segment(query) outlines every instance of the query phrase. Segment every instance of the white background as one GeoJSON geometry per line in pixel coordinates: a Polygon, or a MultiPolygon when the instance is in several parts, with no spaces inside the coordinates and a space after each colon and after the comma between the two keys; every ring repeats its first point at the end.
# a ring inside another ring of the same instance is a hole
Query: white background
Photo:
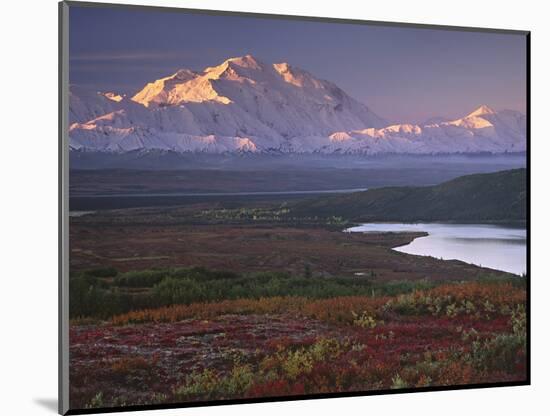
{"type": "MultiPolygon", "coordinates": [[[[55,0],[12,0],[2,2],[0,18],[0,107],[1,228],[0,303],[0,374],[1,380],[0,415],[35,415],[54,414],[57,400],[57,65],[57,5],[55,0]]],[[[393,414],[452,415],[492,415],[547,414],[550,407],[549,312],[550,275],[547,271],[548,209],[548,182],[550,178],[549,113],[549,16],[544,1],[466,0],[445,1],[437,0],[398,0],[371,1],[341,0],[328,2],[287,0],[267,1],[238,0],[156,1],[134,0],[142,4],[376,20],[517,29],[532,31],[532,274],[532,387],[523,387],[321,400],[270,404],[260,404],[149,412],[148,415],[222,415],[227,416],[320,414],[324,415],[365,413],[381,415],[393,414]]]]}

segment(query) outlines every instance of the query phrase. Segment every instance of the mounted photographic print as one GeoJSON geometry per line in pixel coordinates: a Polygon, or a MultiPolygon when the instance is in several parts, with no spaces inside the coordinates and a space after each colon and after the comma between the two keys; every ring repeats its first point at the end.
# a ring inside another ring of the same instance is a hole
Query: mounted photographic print
{"type": "Polygon", "coordinates": [[[456,389],[529,384],[529,32],[91,3],[61,2],[60,17],[60,414],[71,414],[456,389]]]}

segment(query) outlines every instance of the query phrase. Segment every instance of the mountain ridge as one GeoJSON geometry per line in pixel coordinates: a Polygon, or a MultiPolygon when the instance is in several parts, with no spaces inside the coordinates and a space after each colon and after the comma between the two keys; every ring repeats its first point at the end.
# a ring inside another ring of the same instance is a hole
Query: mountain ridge
{"type": "Polygon", "coordinates": [[[430,124],[389,124],[365,105],[352,98],[334,83],[316,78],[311,73],[286,63],[266,64],[250,55],[228,59],[219,65],[196,71],[181,69],[172,74],[149,83],[130,98],[113,92],[95,93],[72,87],[70,95],[70,149],[106,152],[125,152],[139,150],[167,150],[177,152],[233,153],[238,152],[269,153],[372,154],[398,153],[409,154],[468,153],[486,152],[493,153],[521,152],[526,150],[526,120],[523,114],[509,110],[497,112],[484,105],[462,118],[430,124]]]}
{"type": "Polygon", "coordinates": [[[491,173],[483,173],[461,176],[437,185],[412,187],[388,187],[376,188],[361,192],[307,200],[290,207],[290,216],[311,216],[326,217],[339,216],[356,222],[397,221],[413,222],[422,221],[457,221],[498,222],[525,221],[527,214],[527,173],[525,167],[491,173]]]}

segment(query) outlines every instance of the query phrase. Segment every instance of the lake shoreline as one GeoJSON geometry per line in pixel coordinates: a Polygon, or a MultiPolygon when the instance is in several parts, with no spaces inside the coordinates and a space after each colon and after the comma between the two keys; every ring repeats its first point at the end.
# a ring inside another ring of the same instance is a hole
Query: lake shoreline
{"type": "Polygon", "coordinates": [[[419,219],[414,221],[367,221],[355,222],[357,221],[350,222],[351,227],[347,227],[344,231],[350,228],[367,224],[410,224],[410,225],[426,223],[448,224],[452,225],[457,224],[476,225],[474,224],[488,225],[509,226],[515,228],[527,229],[528,220],[491,220],[469,221],[447,220],[433,220],[419,219]]]}
{"type": "Polygon", "coordinates": [[[519,275],[526,274],[526,249],[527,237],[525,228],[506,226],[499,224],[443,223],[439,222],[399,223],[388,223],[365,223],[358,226],[348,228],[343,232],[352,233],[389,233],[407,233],[424,234],[415,237],[408,243],[392,247],[392,250],[411,255],[432,257],[437,259],[462,261],[468,264],[519,275]]]}

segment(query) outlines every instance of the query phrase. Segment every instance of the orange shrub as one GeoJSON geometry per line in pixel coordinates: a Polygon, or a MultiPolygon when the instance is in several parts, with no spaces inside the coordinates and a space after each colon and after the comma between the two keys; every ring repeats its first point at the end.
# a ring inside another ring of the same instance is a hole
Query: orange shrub
{"type": "MultiPolygon", "coordinates": [[[[477,310],[487,312],[498,312],[503,307],[508,308],[510,313],[514,305],[525,303],[526,291],[509,284],[495,284],[476,282],[467,282],[460,284],[445,284],[432,289],[417,291],[409,294],[390,297],[348,296],[323,299],[313,299],[294,296],[228,300],[209,303],[195,303],[134,311],[113,317],[111,321],[116,325],[123,325],[131,323],[158,322],[174,322],[185,319],[206,319],[226,314],[265,314],[284,313],[297,314],[333,323],[352,323],[357,315],[366,314],[370,316],[376,316],[385,304],[398,306],[405,302],[404,306],[414,308],[421,313],[427,313],[434,300],[440,301],[444,307],[456,307],[468,311],[469,304],[477,310]]],[[[454,313],[452,309],[445,309],[441,312],[451,315],[454,313]]]]}
{"type": "Polygon", "coordinates": [[[372,314],[387,301],[387,298],[374,298],[362,296],[351,296],[316,300],[300,297],[275,297],[255,299],[246,299],[228,300],[212,303],[195,303],[188,305],[180,305],[135,311],[113,317],[112,322],[116,325],[122,325],[132,323],[155,322],[174,322],[185,319],[206,319],[225,314],[261,314],[284,313],[298,314],[326,321],[351,323],[354,318],[352,311],[358,313],[367,312],[372,314]]]}
{"type": "Polygon", "coordinates": [[[131,356],[129,357],[123,357],[113,362],[111,366],[112,371],[119,373],[126,373],[137,370],[147,370],[151,367],[151,363],[143,357],[139,356],[131,356]]]}

